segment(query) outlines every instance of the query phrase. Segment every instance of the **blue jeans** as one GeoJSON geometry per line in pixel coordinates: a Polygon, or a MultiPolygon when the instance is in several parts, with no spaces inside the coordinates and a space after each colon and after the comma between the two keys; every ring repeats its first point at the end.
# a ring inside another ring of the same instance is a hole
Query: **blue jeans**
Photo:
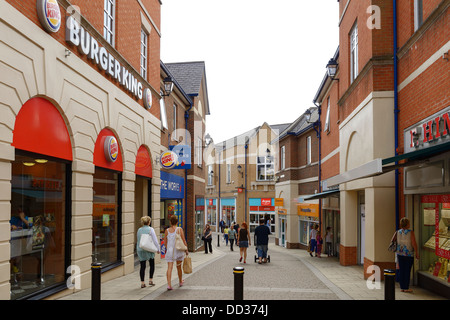
{"type": "Polygon", "coordinates": [[[261,257],[263,258],[267,258],[267,255],[268,245],[257,245],[257,250],[258,258],[261,257]]]}
{"type": "Polygon", "coordinates": [[[316,239],[311,239],[310,242],[310,248],[311,252],[313,252],[317,253],[317,243],[316,239]]]}
{"type": "Polygon", "coordinates": [[[410,274],[414,259],[413,257],[398,255],[397,255],[399,266],[399,277],[400,288],[401,290],[405,290],[409,289],[410,279],[410,274]]]}

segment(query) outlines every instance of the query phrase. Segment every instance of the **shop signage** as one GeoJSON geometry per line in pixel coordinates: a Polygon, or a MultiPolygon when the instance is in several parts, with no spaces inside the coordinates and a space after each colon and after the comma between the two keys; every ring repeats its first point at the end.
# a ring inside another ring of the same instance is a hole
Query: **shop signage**
{"type": "Polygon", "coordinates": [[[271,206],[272,202],[272,199],[270,198],[261,198],[261,206],[271,206]]]}
{"type": "Polygon", "coordinates": [[[315,217],[319,217],[319,204],[307,204],[303,203],[301,204],[297,204],[297,214],[300,216],[315,217]]]}
{"type": "Polygon", "coordinates": [[[108,52],[106,48],[99,45],[98,41],[93,37],[71,16],[69,16],[66,21],[66,41],[78,47],[80,53],[86,56],[96,64],[110,76],[124,87],[133,95],[139,99],[143,99],[143,85],[129,70],[120,64],[110,52],[108,52]]]}
{"type": "Polygon", "coordinates": [[[57,0],[37,0],[36,5],[37,12],[39,20],[41,24],[47,31],[55,33],[60,29],[61,23],[61,14],[58,2],[57,0]]]}
{"type": "Polygon", "coordinates": [[[167,199],[180,199],[184,198],[184,180],[182,177],[161,171],[160,174],[161,183],[160,190],[160,197],[167,199]]]}
{"type": "Polygon", "coordinates": [[[284,198],[275,198],[275,206],[278,206],[283,207],[284,205],[284,198]]]}
{"type": "Polygon", "coordinates": [[[113,136],[108,136],[106,137],[105,138],[104,147],[104,151],[106,159],[110,162],[114,162],[117,160],[119,152],[119,148],[118,143],[115,137],[113,136]]]}
{"type": "Polygon", "coordinates": [[[405,153],[414,151],[418,149],[427,147],[445,142],[450,141],[450,106],[444,109],[409,128],[404,131],[405,153]]]}
{"type": "Polygon", "coordinates": [[[163,152],[160,157],[160,163],[164,169],[171,169],[175,167],[177,165],[178,161],[178,157],[176,153],[172,151],[168,150],[164,152],[163,152]]]}
{"type": "Polygon", "coordinates": [[[144,103],[145,108],[148,110],[151,108],[152,104],[152,97],[151,90],[149,88],[145,88],[144,91],[143,97],[144,103]]]}
{"type": "Polygon", "coordinates": [[[188,145],[171,145],[173,146],[169,146],[169,150],[176,154],[178,163],[172,168],[175,169],[191,169],[191,147],[188,145]]]}

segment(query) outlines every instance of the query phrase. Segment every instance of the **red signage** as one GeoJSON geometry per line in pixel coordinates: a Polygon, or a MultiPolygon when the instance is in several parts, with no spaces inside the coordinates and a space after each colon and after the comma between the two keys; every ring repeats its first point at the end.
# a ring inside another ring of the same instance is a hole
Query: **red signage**
{"type": "Polygon", "coordinates": [[[272,199],[270,198],[261,198],[261,206],[271,206],[272,202],[272,199]]]}

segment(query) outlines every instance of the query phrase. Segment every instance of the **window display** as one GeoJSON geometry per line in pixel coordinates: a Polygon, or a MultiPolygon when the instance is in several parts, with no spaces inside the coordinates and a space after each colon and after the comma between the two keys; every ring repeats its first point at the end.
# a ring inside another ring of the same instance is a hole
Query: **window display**
{"type": "Polygon", "coordinates": [[[93,261],[101,263],[105,266],[119,260],[118,253],[118,236],[119,214],[118,210],[119,206],[118,191],[119,181],[119,174],[116,172],[96,167],[94,177],[93,218],[93,261]]]}
{"type": "Polygon", "coordinates": [[[66,163],[55,160],[39,155],[21,153],[17,152],[12,167],[11,218],[10,222],[11,234],[10,246],[11,254],[10,266],[11,270],[11,299],[18,299],[56,284],[65,282],[66,222],[66,211],[68,191],[66,184],[66,163]]]}
{"type": "Polygon", "coordinates": [[[450,253],[450,195],[427,195],[421,197],[421,237],[422,241],[421,260],[421,270],[428,271],[434,276],[439,278],[445,281],[449,281],[450,269],[449,265],[450,253]]]}

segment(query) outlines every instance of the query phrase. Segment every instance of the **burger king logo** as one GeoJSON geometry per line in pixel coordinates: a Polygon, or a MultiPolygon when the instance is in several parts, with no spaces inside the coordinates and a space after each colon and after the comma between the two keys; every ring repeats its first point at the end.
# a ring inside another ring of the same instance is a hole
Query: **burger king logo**
{"type": "Polygon", "coordinates": [[[36,3],[37,7],[37,11],[39,19],[42,25],[47,31],[52,32],[57,32],[61,25],[61,14],[58,2],[57,0],[38,0],[36,3]]]}
{"type": "Polygon", "coordinates": [[[163,168],[170,169],[176,166],[178,162],[178,158],[177,154],[171,151],[167,151],[163,153],[160,158],[160,162],[163,168]]]}
{"type": "Polygon", "coordinates": [[[119,152],[119,148],[118,143],[115,137],[111,136],[109,136],[105,138],[104,149],[106,159],[111,162],[115,162],[117,160],[119,152]]]}
{"type": "Polygon", "coordinates": [[[144,101],[144,105],[147,110],[151,108],[152,104],[152,94],[150,89],[148,88],[147,87],[144,91],[143,99],[144,101]]]}

